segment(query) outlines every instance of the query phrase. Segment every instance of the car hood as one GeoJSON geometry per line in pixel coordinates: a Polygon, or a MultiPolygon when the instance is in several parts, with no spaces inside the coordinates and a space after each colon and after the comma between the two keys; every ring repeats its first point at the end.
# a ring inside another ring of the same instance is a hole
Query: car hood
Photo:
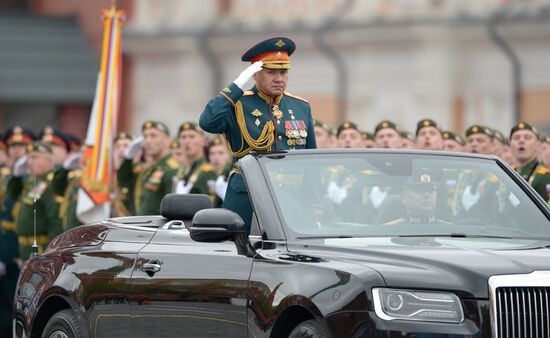
{"type": "Polygon", "coordinates": [[[388,287],[418,289],[438,289],[451,290],[466,298],[488,298],[488,278],[493,275],[529,273],[536,270],[550,270],[550,241],[514,239],[421,237],[359,238],[324,239],[321,246],[318,240],[301,240],[298,246],[289,245],[289,250],[300,250],[299,246],[308,251],[307,255],[317,256],[338,266],[338,261],[350,261],[376,271],[381,275],[388,287]]]}

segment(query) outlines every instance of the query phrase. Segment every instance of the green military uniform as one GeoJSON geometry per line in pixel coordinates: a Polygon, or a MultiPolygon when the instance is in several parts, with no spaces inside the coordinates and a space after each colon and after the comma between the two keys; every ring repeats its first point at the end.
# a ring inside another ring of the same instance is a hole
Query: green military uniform
{"type": "MultiPolygon", "coordinates": [[[[515,168],[518,173],[529,183],[546,202],[550,204],[550,169],[548,168],[538,161],[535,154],[535,156],[532,160],[522,167],[515,168]]],[[[527,130],[533,133],[540,142],[540,132],[533,126],[524,122],[520,122],[513,126],[510,133],[510,140],[512,140],[514,132],[521,130],[527,130]]]]}
{"type": "MultiPolygon", "coordinates": [[[[35,209],[36,211],[36,240],[39,247],[39,253],[44,251],[50,241],[62,232],[59,216],[59,209],[60,199],[55,195],[52,183],[54,176],[53,170],[40,177],[29,177],[25,180],[21,177],[13,177],[8,184],[8,195],[13,199],[19,201],[20,205],[16,220],[16,226],[19,239],[20,255],[21,259],[27,259],[31,253],[31,247],[34,241],[35,209]]],[[[32,152],[47,153],[51,154],[51,148],[45,144],[40,142],[35,142],[29,146],[28,153],[32,152]]]]}
{"type": "Polygon", "coordinates": [[[59,216],[63,231],[65,231],[80,225],[83,223],[76,217],[76,210],[80,185],[80,180],[82,171],[79,169],[68,170],[63,168],[59,168],[55,172],[54,178],[52,182],[55,198],[60,201],[59,216]]]}
{"type": "MultiPolygon", "coordinates": [[[[178,171],[178,178],[179,180],[178,185],[182,185],[189,188],[184,193],[197,194],[208,194],[211,198],[212,202],[214,202],[214,192],[209,188],[209,184],[213,185],[217,177],[217,176],[212,167],[204,157],[203,157],[191,164],[191,166],[184,168],[179,168],[184,170],[178,171]],[[208,183],[209,180],[213,183],[208,183]]],[[[175,193],[179,193],[177,187],[175,193]]]]}
{"type": "MultiPolygon", "coordinates": [[[[118,217],[134,215],[135,214],[134,199],[133,193],[135,184],[135,182],[129,182],[125,185],[120,184],[116,176],[113,179],[111,192],[112,190],[114,193],[112,213],[113,217],[118,217]]],[[[132,135],[126,132],[119,132],[114,140],[115,144],[120,140],[126,139],[132,141],[132,135]]],[[[141,169],[140,163],[133,166],[133,171],[138,174],[141,169]]]]}
{"type": "Polygon", "coordinates": [[[170,155],[167,155],[155,163],[147,165],[142,165],[139,171],[134,170],[135,165],[131,159],[125,159],[122,164],[117,173],[117,177],[121,189],[126,186],[130,186],[130,182],[135,182],[134,195],[134,206],[136,211],[136,215],[155,215],[159,214],[160,204],[164,195],[172,192],[172,178],[177,172],[179,165],[170,155]]]}
{"type": "MultiPolygon", "coordinates": [[[[316,148],[313,120],[309,103],[303,99],[286,92],[274,98],[268,96],[255,86],[250,91],[243,91],[233,82],[222,90],[219,95],[209,102],[200,117],[200,127],[206,131],[213,133],[224,134],[229,143],[231,152],[235,161],[252,151],[276,151],[296,149],[316,148]]],[[[253,47],[243,55],[242,60],[254,62],[260,60],[264,63],[263,67],[270,69],[290,69],[290,61],[288,57],[295,49],[295,45],[291,40],[284,38],[272,38],[264,41],[253,47]],[[264,59],[255,59],[260,55],[264,59]]],[[[238,174],[231,175],[224,203],[224,207],[238,213],[243,219],[249,231],[252,217],[252,208],[242,176],[238,174]]]]}
{"type": "MultiPolygon", "coordinates": [[[[216,183],[220,176],[221,177],[222,177],[225,182],[227,182],[229,178],[229,175],[233,167],[233,166],[230,162],[223,170],[220,174],[216,179],[216,183]]],[[[223,199],[215,193],[214,192],[214,196],[213,207],[218,208],[224,207],[223,206],[223,199]]]]}
{"type": "Polygon", "coordinates": [[[550,204],[550,169],[546,167],[535,159],[534,159],[526,165],[522,167],[517,168],[516,171],[528,182],[546,202],[550,204]]]}

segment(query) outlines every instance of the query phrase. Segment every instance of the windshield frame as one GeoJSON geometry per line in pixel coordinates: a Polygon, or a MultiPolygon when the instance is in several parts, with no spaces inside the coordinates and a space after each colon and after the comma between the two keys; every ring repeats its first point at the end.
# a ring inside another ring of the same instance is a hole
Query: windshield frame
{"type": "MultiPolygon", "coordinates": [[[[266,189],[269,193],[284,234],[287,241],[290,240],[294,241],[310,237],[295,231],[287,224],[276,193],[274,190],[266,165],[269,162],[275,160],[284,160],[288,157],[305,157],[323,155],[343,156],[356,154],[363,156],[370,154],[407,155],[412,155],[416,154],[420,157],[450,157],[458,159],[471,159],[475,161],[490,161],[494,163],[508,175],[511,179],[520,189],[537,207],[550,223],[550,207],[526,181],[512,168],[496,156],[490,155],[482,155],[466,153],[455,153],[440,151],[436,151],[392,149],[310,149],[306,150],[295,150],[276,152],[272,153],[254,154],[266,184],[266,189]]],[[[350,236],[350,234],[340,234],[345,237],[350,236]]],[[[518,235],[513,238],[520,238],[518,235]]],[[[351,237],[361,237],[352,235],[351,237]]]]}

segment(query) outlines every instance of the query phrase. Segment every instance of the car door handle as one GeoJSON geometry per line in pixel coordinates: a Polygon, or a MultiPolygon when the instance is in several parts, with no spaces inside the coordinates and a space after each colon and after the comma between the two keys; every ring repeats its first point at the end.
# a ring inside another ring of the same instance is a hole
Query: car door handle
{"type": "Polygon", "coordinates": [[[159,262],[154,261],[149,263],[144,263],[141,268],[141,271],[145,272],[149,274],[153,274],[160,271],[161,270],[161,266],[159,263],[159,262]]]}

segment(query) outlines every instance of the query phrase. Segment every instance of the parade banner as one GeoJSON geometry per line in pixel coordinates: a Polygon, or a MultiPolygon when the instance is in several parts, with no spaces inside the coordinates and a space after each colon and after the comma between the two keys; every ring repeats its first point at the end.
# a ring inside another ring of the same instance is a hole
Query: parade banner
{"type": "Polygon", "coordinates": [[[81,179],[76,212],[78,218],[85,223],[97,221],[110,216],[110,185],[113,173],[112,148],[120,102],[122,60],[121,55],[121,28],[125,17],[124,12],[116,9],[114,5],[109,10],[103,10],[104,30],[100,71],[98,75],[94,100],[90,117],[85,144],[85,149],[83,161],[83,169],[81,179]]]}

